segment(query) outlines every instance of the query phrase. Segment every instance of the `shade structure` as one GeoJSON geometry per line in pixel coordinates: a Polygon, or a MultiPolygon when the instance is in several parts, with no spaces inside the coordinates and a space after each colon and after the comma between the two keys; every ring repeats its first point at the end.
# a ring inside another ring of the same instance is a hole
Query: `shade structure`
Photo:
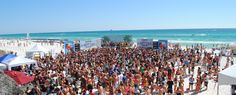
{"type": "Polygon", "coordinates": [[[231,66],[228,68],[220,72],[219,73],[219,85],[236,85],[236,64],[232,66],[231,66]]]}
{"type": "Polygon", "coordinates": [[[15,80],[17,84],[23,85],[33,81],[34,79],[34,77],[32,76],[28,76],[22,72],[16,71],[4,71],[4,73],[10,77],[14,80],[15,80]]]}
{"type": "Polygon", "coordinates": [[[10,68],[13,67],[20,66],[25,64],[29,65],[32,64],[36,64],[37,66],[36,62],[37,63],[36,61],[31,59],[20,57],[17,57],[13,58],[13,59],[3,63],[6,64],[8,67],[8,69],[12,69],[10,68]]]}
{"type": "Polygon", "coordinates": [[[36,44],[32,47],[32,48],[27,51],[28,52],[42,52],[47,53],[49,51],[40,45],[36,44]]]}
{"type": "Polygon", "coordinates": [[[29,58],[33,58],[35,54],[39,54],[42,58],[45,54],[46,53],[48,53],[50,51],[40,45],[36,44],[32,47],[32,48],[26,51],[26,57],[29,58]]]}
{"type": "Polygon", "coordinates": [[[4,63],[10,60],[11,59],[17,57],[15,55],[11,54],[6,54],[0,57],[0,63],[4,63]]]}

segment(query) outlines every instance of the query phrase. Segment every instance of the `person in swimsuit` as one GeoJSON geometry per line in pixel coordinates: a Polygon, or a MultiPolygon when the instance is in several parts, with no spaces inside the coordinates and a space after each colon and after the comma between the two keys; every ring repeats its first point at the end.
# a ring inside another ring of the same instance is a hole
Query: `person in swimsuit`
{"type": "Polygon", "coordinates": [[[194,79],[192,74],[191,77],[189,79],[189,90],[193,90],[194,79]]]}

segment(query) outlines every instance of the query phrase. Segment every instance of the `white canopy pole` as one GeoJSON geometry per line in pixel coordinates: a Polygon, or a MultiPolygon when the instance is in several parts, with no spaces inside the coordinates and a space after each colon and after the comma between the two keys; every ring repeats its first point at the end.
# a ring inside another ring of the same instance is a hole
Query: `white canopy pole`
{"type": "Polygon", "coordinates": [[[217,95],[219,95],[219,84],[218,82],[217,91],[217,95]]]}

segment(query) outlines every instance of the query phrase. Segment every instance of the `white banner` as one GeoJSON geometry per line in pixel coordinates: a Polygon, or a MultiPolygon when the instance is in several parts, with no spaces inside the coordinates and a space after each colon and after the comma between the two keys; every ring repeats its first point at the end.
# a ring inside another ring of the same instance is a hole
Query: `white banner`
{"type": "Polygon", "coordinates": [[[95,40],[81,41],[80,42],[80,49],[83,49],[81,50],[85,49],[96,48],[100,48],[101,46],[101,39],[95,39],[95,40]]]}
{"type": "Polygon", "coordinates": [[[153,46],[153,39],[138,39],[137,44],[138,47],[143,48],[152,48],[153,46]]]}

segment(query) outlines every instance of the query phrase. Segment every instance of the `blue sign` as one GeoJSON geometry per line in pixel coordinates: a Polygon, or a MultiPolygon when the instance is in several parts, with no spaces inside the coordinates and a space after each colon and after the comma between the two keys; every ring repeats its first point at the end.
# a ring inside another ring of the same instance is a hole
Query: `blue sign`
{"type": "Polygon", "coordinates": [[[72,42],[74,41],[64,40],[64,53],[66,54],[70,51],[74,51],[75,49],[74,42],[72,42]]]}
{"type": "Polygon", "coordinates": [[[158,45],[158,50],[161,49],[167,49],[168,47],[168,40],[158,40],[158,41],[157,45],[158,43],[157,47],[158,45]]]}

